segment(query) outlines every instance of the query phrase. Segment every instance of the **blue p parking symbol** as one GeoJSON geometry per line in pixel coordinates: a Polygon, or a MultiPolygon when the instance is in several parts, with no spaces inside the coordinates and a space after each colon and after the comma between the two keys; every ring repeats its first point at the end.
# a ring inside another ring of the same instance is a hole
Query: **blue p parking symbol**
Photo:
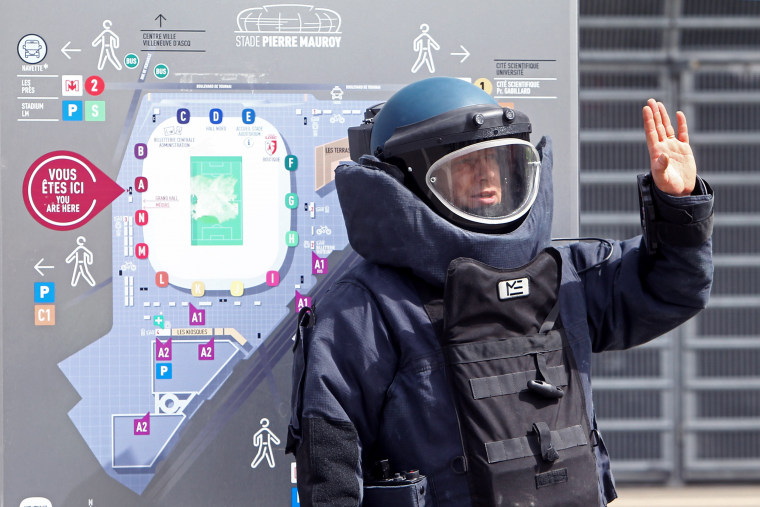
{"type": "Polygon", "coordinates": [[[83,121],[83,101],[62,101],[62,117],[63,121],[83,121]]]}
{"type": "Polygon", "coordinates": [[[156,380],[168,380],[172,379],[172,363],[155,363],[156,371],[156,380]]]}
{"type": "Polygon", "coordinates": [[[55,303],[55,284],[51,282],[35,282],[35,303],[55,303]]]}

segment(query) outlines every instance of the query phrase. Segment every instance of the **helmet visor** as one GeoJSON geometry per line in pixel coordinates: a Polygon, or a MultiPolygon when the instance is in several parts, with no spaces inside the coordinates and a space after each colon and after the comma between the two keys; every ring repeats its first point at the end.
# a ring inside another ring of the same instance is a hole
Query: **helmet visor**
{"type": "Polygon", "coordinates": [[[452,152],[436,161],[429,169],[426,176],[426,183],[435,196],[452,212],[468,220],[486,224],[505,224],[518,219],[530,209],[537,195],[540,170],[540,158],[536,149],[528,142],[513,138],[503,138],[473,144],[452,152]]]}

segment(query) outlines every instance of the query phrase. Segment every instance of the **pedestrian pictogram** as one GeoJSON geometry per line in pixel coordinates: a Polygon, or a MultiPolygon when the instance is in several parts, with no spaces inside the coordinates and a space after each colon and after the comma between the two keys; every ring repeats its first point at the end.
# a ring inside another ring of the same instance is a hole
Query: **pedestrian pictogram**
{"type": "Polygon", "coordinates": [[[93,264],[93,253],[85,246],[86,238],[80,235],[77,239],[77,246],[69,255],[66,259],[67,264],[73,264],[74,268],[71,283],[71,287],[76,287],[82,278],[91,286],[95,286],[95,281],[89,270],[89,266],[93,264]]]}
{"type": "Polygon", "coordinates": [[[414,39],[413,44],[414,51],[418,54],[417,59],[411,70],[414,74],[424,65],[426,65],[430,73],[435,73],[435,65],[433,59],[433,50],[439,50],[440,48],[439,44],[429,35],[429,25],[424,23],[420,27],[421,33],[414,39]]]}
{"type": "Polygon", "coordinates": [[[262,418],[260,422],[261,428],[253,436],[253,444],[257,449],[257,454],[251,464],[252,469],[257,467],[265,458],[270,468],[275,468],[273,445],[280,445],[280,440],[269,428],[270,421],[266,418],[262,418]]]}
{"type": "Polygon", "coordinates": [[[105,66],[106,61],[110,62],[118,71],[122,69],[121,63],[115,53],[115,49],[118,49],[120,44],[118,36],[111,30],[112,22],[109,20],[104,20],[102,25],[104,29],[92,42],[92,47],[100,47],[100,54],[98,64],[98,70],[102,70],[105,66]]]}

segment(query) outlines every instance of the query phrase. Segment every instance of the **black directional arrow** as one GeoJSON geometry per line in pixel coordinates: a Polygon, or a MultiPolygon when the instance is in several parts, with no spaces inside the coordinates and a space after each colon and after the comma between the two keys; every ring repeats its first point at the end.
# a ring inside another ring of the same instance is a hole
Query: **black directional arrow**
{"type": "Polygon", "coordinates": [[[160,14],[153,20],[159,20],[160,27],[162,27],[162,22],[167,19],[161,14],[160,14]]]}

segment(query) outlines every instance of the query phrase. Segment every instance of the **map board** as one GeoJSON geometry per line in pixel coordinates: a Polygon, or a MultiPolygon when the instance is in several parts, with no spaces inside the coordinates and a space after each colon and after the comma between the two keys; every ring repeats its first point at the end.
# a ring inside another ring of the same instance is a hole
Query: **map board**
{"type": "Polygon", "coordinates": [[[533,121],[533,143],[548,134],[554,140],[555,236],[576,236],[578,227],[577,2],[563,0],[452,2],[361,2],[342,0],[302,3],[164,1],[126,5],[86,1],[75,5],[11,0],[3,3],[0,159],[2,292],[1,505],[14,506],[298,506],[293,457],[284,453],[289,415],[291,352],[297,310],[316,299],[359,258],[350,249],[333,180],[335,166],[348,158],[347,128],[361,123],[364,112],[410,82],[432,76],[456,76],[480,86],[501,103],[525,111],[533,121]]]}

